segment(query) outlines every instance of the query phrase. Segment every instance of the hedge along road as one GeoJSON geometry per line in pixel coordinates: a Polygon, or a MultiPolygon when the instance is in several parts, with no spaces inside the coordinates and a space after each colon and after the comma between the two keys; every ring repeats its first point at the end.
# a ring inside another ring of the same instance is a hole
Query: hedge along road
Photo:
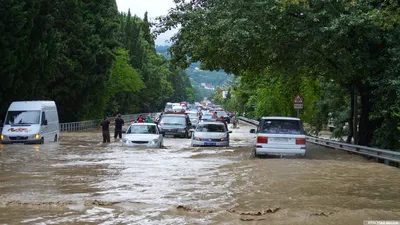
{"type": "Polygon", "coordinates": [[[308,144],[308,158],[269,158],[255,159],[252,155],[251,147],[255,139],[254,134],[248,133],[252,126],[241,123],[239,129],[232,129],[230,148],[190,148],[190,139],[171,138],[167,137],[164,141],[165,149],[138,149],[121,147],[120,141],[103,145],[100,131],[68,133],[63,133],[60,143],[45,145],[0,145],[0,222],[10,224],[31,223],[54,224],[246,224],[362,224],[363,220],[371,219],[378,220],[400,219],[400,174],[399,169],[368,161],[360,156],[308,144]]]}

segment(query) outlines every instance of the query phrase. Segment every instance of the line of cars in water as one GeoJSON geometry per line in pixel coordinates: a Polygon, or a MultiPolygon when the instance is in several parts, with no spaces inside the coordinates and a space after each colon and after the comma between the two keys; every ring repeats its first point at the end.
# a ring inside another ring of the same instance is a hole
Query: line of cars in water
{"type": "Polygon", "coordinates": [[[122,141],[124,146],[138,146],[142,145],[150,147],[163,147],[163,137],[166,135],[170,135],[175,137],[188,138],[192,138],[192,146],[229,146],[229,134],[233,132],[228,130],[228,126],[222,121],[218,121],[214,118],[207,119],[203,120],[199,113],[194,111],[188,111],[184,113],[176,112],[163,113],[157,123],[134,123],[130,125],[122,141]]]}
{"type": "MultiPolygon", "coordinates": [[[[164,135],[171,135],[186,138],[191,138],[191,146],[229,146],[229,135],[233,132],[229,130],[225,120],[217,121],[210,111],[202,111],[202,117],[199,111],[192,110],[184,112],[170,112],[160,115],[161,117],[157,123],[134,123],[130,125],[123,138],[122,142],[123,146],[134,146],[163,147],[164,139],[164,135]]],[[[11,104],[7,113],[6,118],[0,139],[1,143],[5,144],[18,143],[36,143],[41,144],[51,141],[57,142],[59,139],[59,125],[57,109],[56,105],[54,101],[29,101],[25,102],[15,102],[11,104]]],[[[306,156],[306,135],[300,119],[289,117],[262,117],[256,130],[252,128],[250,132],[256,134],[256,142],[254,146],[254,152],[255,156],[264,155],[289,155],[306,156]]],[[[225,115],[225,111],[216,111],[218,115],[225,115]]]]}
{"type": "MultiPolygon", "coordinates": [[[[163,147],[163,139],[165,135],[169,135],[187,138],[191,138],[191,147],[210,146],[217,146],[215,147],[229,146],[230,136],[232,132],[228,128],[227,124],[223,121],[217,121],[213,119],[200,120],[197,124],[191,123],[190,116],[191,112],[185,113],[172,113],[164,114],[158,124],[152,123],[133,123],[128,129],[123,141],[123,146],[134,146],[163,147]]],[[[306,154],[306,135],[302,124],[299,118],[287,117],[262,117],[259,121],[258,129],[251,129],[250,132],[256,134],[256,142],[254,146],[254,156],[266,155],[289,156],[300,156],[304,157],[306,154]]]]}

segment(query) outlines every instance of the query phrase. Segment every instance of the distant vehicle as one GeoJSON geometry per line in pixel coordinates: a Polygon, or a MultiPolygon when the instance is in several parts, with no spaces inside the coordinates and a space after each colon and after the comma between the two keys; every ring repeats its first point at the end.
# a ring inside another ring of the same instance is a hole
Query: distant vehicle
{"type": "Polygon", "coordinates": [[[198,114],[196,111],[189,111],[185,113],[189,116],[193,129],[194,128],[195,128],[198,123],[199,123],[199,119],[198,114]]]}
{"type": "Polygon", "coordinates": [[[257,133],[257,141],[255,147],[255,156],[262,155],[276,155],[283,156],[287,155],[300,156],[305,156],[306,152],[306,137],[304,129],[301,122],[299,118],[285,117],[263,117],[260,121],[257,131],[253,129],[249,132],[253,133],[257,133]]]}
{"type": "Polygon", "coordinates": [[[54,101],[20,101],[18,102],[14,102],[9,106],[1,136],[1,143],[6,144],[18,143],[31,144],[43,144],[49,142],[58,142],[60,134],[58,113],[56,105],[54,101]]]}
{"type": "Polygon", "coordinates": [[[228,114],[224,111],[217,111],[216,110],[217,114],[218,117],[222,116],[225,121],[225,122],[229,124],[231,119],[228,114]]]}
{"type": "Polygon", "coordinates": [[[201,121],[205,122],[208,121],[215,121],[215,119],[214,119],[212,114],[206,113],[208,114],[203,114],[202,119],[201,117],[201,121]]]}
{"type": "Polygon", "coordinates": [[[163,137],[164,133],[159,130],[156,124],[152,123],[133,123],[128,129],[126,133],[126,134],[122,140],[123,142],[122,146],[139,146],[156,147],[161,148],[163,145],[163,137]]]}
{"type": "Polygon", "coordinates": [[[166,103],[165,107],[164,112],[168,112],[173,110],[173,104],[169,102],[167,103],[166,103]]]}
{"type": "Polygon", "coordinates": [[[165,133],[165,135],[170,135],[183,137],[190,138],[191,134],[190,130],[192,127],[191,120],[190,122],[189,116],[183,113],[184,114],[164,114],[162,118],[159,123],[159,129],[165,133]]]}
{"type": "Polygon", "coordinates": [[[195,133],[193,133],[191,145],[194,147],[199,146],[229,146],[229,133],[232,133],[232,131],[228,131],[226,127],[223,123],[219,122],[202,122],[197,125],[197,126],[195,130],[192,131],[195,133]]]}
{"type": "Polygon", "coordinates": [[[183,106],[173,106],[172,111],[175,112],[180,112],[184,110],[183,106]]]}

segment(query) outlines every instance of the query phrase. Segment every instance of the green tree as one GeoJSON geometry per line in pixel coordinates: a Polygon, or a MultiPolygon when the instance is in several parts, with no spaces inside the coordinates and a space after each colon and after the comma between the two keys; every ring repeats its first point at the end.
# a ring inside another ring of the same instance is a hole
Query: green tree
{"type": "MultiPolygon", "coordinates": [[[[349,107],[355,116],[359,110],[360,120],[350,125],[354,128],[359,127],[359,132],[354,134],[355,143],[364,145],[379,144],[374,138],[374,132],[384,125],[384,117],[392,124],[396,124],[396,118],[390,116],[372,117],[382,101],[377,99],[381,96],[393,96],[392,89],[381,84],[390,84],[389,80],[398,78],[394,69],[399,67],[398,52],[399,43],[393,41],[400,39],[398,1],[380,1],[364,0],[356,2],[328,1],[263,1],[228,0],[210,1],[201,0],[188,2],[178,2],[176,8],[170,11],[169,15],[160,19],[160,32],[181,25],[180,31],[173,38],[174,44],[171,48],[172,60],[175,64],[185,67],[194,62],[201,61],[203,68],[211,70],[222,69],[230,73],[242,76],[248,72],[252,78],[263,73],[267,76],[272,75],[274,89],[258,90],[259,98],[265,95],[286,96],[293,91],[291,82],[302,76],[315,80],[321,77],[335,82],[350,95],[349,107]],[[264,72],[266,68],[274,74],[264,72]],[[290,75],[288,79],[281,78],[290,75]]],[[[241,99],[250,99],[244,107],[248,109],[257,108],[257,93],[250,98],[244,97],[253,91],[238,92],[241,99]]],[[[269,110],[268,102],[265,98],[260,105],[262,111],[269,110]]],[[[284,115],[289,113],[288,107],[280,107],[279,112],[284,115]]],[[[384,107],[388,112],[395,102],[388,101],[384,107]]],[[[390,137],[389,142],[398,146],[397,141],[390,137]]],[[[308,81],[299,80],[299,86],[308,81]]],[[[352,122],[352,115],[347,119],[352,122]]]]}

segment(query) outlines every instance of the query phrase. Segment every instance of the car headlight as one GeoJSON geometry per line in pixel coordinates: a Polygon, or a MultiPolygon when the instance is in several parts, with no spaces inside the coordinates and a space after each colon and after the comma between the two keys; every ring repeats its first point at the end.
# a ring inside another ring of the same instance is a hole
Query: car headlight
{"type": "Polygon", "coordinates": [[[202,140],[198,137],[194,137],[193,139],[199,141],[200,141],[202,140]]]}
{"type": "Polygon", "coordinates": [[[219,140],[224,141],[226,140],[226,138],[222,138],[219,140]]]}
{"type": "Polygon", "coordinates": [[[0,137],[2,141],[3,140],[4,140],[5,137],[2,133],[0,137]]]}
{"type": "Polygon", "coordinates": [[[32,135],[31,138],[36,139],[40,139],[40,134],[34,134],[36,135],[32,135]]]}
{"type": "Polygon", "coordinates": [[[149,144],[157,144],[158,143],[158,139],[155,139],[151,141],[150,140],[149,144]]]}

